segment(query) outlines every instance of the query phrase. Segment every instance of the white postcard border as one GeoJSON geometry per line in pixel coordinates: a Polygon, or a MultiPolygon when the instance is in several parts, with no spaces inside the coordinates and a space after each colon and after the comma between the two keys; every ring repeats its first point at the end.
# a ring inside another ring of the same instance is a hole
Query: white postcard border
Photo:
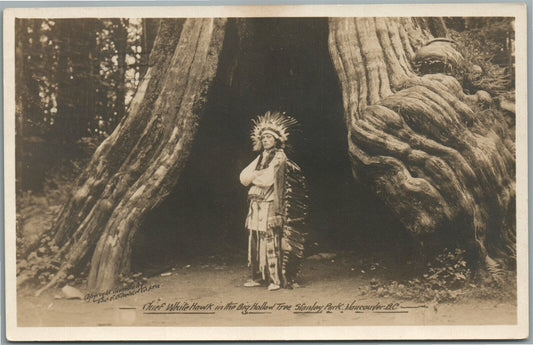
{"type": "Polygon", "coordinates": [[[303,340],[396,339],[517,339],[527,337],[529,324],[528,245],[528,181],[527,128],[527,13],[525,3],[475,4],[408,4],[350,5],[196,6],[150,7],[34,8],[5,9],[4,14],[4,159],[5,223],[6,330],[8,340],[95,340],[303,340]],[[516,16],[515,34],[516,56],[516,160],[517,176],[516,180],[517,224],[517,325],[463,326],[403,326],[301,327],[297,326],[281,327],[17,327],[16,281],[15,186],[15,118],[14,21],[15,17],[34,18],[135,17],[304,17],[330,17],[334,16],[373,17],[396,16],[516,16]]]}

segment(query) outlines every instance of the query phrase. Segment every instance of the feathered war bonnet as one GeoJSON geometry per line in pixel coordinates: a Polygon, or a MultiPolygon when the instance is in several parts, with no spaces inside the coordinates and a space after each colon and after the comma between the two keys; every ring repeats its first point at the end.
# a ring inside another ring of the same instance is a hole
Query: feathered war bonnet
{"type": "Polygon", "coordinates": [[[282,144],[284,146],[287,141],[289,134],[288,130],[298,123],[295,119],[280,112],[273,112],[267,111],[264,115],[260,115],[255,119],[252,120],[254,126],[251,132],[251,138],[253,145],[253,151],[259,151],[262,149],[261,136],[265,133],[271,134],[274,138],[278,139],[282,144]]]}

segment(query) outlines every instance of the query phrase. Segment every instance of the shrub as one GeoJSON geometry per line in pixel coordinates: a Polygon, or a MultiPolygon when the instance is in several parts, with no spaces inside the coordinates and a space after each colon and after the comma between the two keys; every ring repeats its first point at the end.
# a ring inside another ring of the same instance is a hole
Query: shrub
{"type": "Polygon", "coordinates": [[[446,249],[431,262],[428,263],[421,277],[401,282],[393,281],[389,283],[381,285],[374,280],[370,282],[370,289],[374,291],[379,297],[391,297],[401,299],[413,299],[423,301],[428,301],[445,302],[454,301],[460,296],[464,294],[464,289],[470,287],[471,278],[472,274],[465,260],[465,250],[461,249],[457,249],[451,250],[446,249]]]}

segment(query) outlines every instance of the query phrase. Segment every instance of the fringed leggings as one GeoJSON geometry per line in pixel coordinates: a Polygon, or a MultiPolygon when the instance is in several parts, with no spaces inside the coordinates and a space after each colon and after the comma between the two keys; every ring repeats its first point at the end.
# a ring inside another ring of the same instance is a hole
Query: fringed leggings
{"type": "Polygon", "coordinates": [[[263,280],[270,283],[281,285],[280,278],[281,262],[280,235],[271,229],[264,231],[249,230],[248,264],[251,269],[251,273],[252,279],[256,281],[263,280]]]}

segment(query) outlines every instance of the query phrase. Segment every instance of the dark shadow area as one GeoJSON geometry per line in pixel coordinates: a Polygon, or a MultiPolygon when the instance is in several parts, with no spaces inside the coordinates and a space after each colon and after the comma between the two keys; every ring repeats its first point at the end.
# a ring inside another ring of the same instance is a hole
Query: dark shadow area
{"type": "Polygon", "coordinates": [[[150,214],[136,237],[133,250],[132,267],[134,271],[213,256],[245,263],[248,235],[243,225],[247,209],[247,189],[239,183],[239,173],[256,155],[252,150],[250,139],[251,119],[270,110],[284,111],[298,120],[300,125],[290,138],[291,147],[286,150],[287,155],[301,166],[308,179],[311,200],[308,245],[307,255],[325,251],[354,251],[369,261],[384,252],[395,261],[409,260],[412,250],[408,235],[401,225],[395,221],[391,211],[363,186],[354,184],[347,148],[347,135],[343,116],[342,93],[328,52],[328,23],[326,18],[272,19],[233,20],[226,36],[223,53],[216,80],[209,99],[208,110],[203,118],[187,165],[176,188],[161,206],[150,214]]]}

